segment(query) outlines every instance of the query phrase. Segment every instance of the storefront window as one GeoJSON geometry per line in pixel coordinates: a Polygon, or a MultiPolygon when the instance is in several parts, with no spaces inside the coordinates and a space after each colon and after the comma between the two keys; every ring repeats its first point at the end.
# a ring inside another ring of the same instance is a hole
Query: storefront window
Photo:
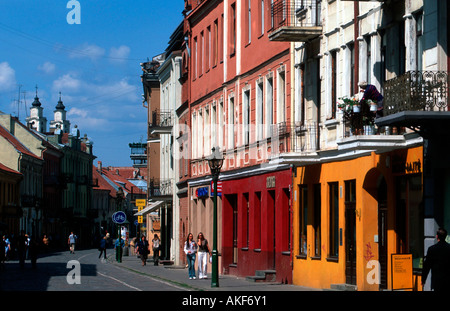
{"type": "Polygon", "coordinates": [[[422,179],[420,174],[413,175],[410,175],[398,177],[396,181],[398,192],[396,216],[397,222],[396,222],[398,238],[397,249],[398,253],[411,253],[413,256],[413,268],[422,268],[421,263],[421,259],[424,255],[424,249],[423,238],[424,234],[423,227],[423,220],[422,183],[422,179]]]}
{"type": "Polygon", "coordinates": [[[307,254],[307,217],[308,195],[308,189],[307,185],[303,185],[301,186],[300,187],[300,198],[299,203],[300,201],[299,210],[299,251],[300,255],[302,255],[306,256],[307,254]]]}
{"type": "Polygon", "coordinates": [[[329,183],[329,236],[329,257],[338,257],[339,243],[339,186],[338,182],[329,183]]]}

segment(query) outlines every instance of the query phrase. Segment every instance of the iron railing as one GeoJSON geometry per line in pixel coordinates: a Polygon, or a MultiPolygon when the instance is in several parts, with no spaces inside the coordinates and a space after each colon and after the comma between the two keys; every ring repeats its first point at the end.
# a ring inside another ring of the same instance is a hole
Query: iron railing
{"type": "Polygon", "coordinates": [[[385,116],[405,111],[449,111],[448,93],[449,89],[449,81],[448,72],[442,71],[409,71],[409,72],[385,82],[384,91],[384,114],[385,116]]]}
{"type": "Polygon", "coordinates": [[[173,111],[169,110],[163,110],[155,109],[152,113],[151,123],[149,123],[149,127],[152,128],[156,127],[160,128],[163,127],[172,127],[173,125],[173,111]]]}
{"type": "Polygon", "coordinates": [[[322,26],[321,17],[321,0],[277,0],[272,5],[272,14],[273,28],[276,29],[283,26],[302,27],[322,26]]]}
{"type": "Polygon", "coordinates": [[[173,180],[171,179],[165,179],[151,178],[149,183],[148,190],[149,197],[154,197],[169,196],[173,194],[173,186],[172,188],[173,180]]]}
{"type": "Polygon", "coordinates": [[[319,131],[317,122],[312,122],[304,125],[300,125],[281,123],[273,126],[273,134],[271,138],[271,144],[277,144],[278,146],[273,145],[272,150],[273,154],[293,152],[298,153],[308,153],[317,151],[318,147],[318,137],[319,131]]]}

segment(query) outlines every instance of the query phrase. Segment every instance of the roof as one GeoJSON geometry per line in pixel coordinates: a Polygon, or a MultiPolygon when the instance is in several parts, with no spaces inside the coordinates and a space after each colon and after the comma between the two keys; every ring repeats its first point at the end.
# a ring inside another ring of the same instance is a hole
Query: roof
{"type": "Polygon", "coordinates": [[[42,159],[33,153],[25,146],[13,135],[5,128],[1,125],[0,126],[0,136],[1,136],[7,140],[18,152],[22,153],[37,159],[42,159]]]}
{"type": "Polygon", "coordinates": [[[22,176],[23,174],[19,172],[9,168],[9,167],[6,166],[1,163],[0,164],[0,171],[4,171],[10,173],[15,174],[19,176],[22,176]]]}
{"type": "Polygon", "coordinates": [[[141,194],[145,194],[146,192],[142,190],[133,183],[131,179],[133,179],[133,171],[137,169],[130,167],[103,167],[101,170],[101,174],[97,167],[93,166],[93,179],[98,179],[98,187],[94,187],[94,189],[106,189],[110,190],[111,196],[116,197],[118,188],[122,187],[125,193],[141,194]]]}

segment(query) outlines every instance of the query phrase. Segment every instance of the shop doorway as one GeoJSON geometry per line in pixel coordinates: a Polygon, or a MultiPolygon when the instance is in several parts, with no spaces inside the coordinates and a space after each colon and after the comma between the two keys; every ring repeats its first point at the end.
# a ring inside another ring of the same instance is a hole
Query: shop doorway
{"type": "Polygon", "coordinates": [[[387,186],[386,182],[384,178],[382,178],[379,185],[378,190],[378,248],[379,255],[380,273],[380,280],[379,289],[387,289],[387,263],[388,259],[387,248],[387,186]]]}
{"type": "Polygon", "coordinates": [[[356,285],[356,180],[345,181],[345,237],[346,271],[346,284],[356,285]]]}
{"type": "Polygon", "coordinates": [[[275,271],[276,265],[276,237],[276,219],[275,198],[275,190],[269,190],[268,193],[268,200],[267,205],[269,214],[271,212],[273,216],[272,222],[273,234],[273,245],[272,264],[272,269],[274,269],[275,271]]]}

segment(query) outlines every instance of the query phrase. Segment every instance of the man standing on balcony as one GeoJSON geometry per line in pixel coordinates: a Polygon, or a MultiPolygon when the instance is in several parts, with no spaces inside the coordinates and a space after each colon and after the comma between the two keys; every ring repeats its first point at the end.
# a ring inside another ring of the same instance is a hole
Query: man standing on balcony
{"type": "Polygon", "coordinates": [[[364,90],[363,98],[360,101],[360,103],[365,100],[369,100],[369,99],[377,103],[377,108],[376,117],[382,117],[383,115],[383,100],[384,98],[379,92],[375,86],[367,83],[368,82],[363,81],[358,84],[360,88],[364,90]]]}

